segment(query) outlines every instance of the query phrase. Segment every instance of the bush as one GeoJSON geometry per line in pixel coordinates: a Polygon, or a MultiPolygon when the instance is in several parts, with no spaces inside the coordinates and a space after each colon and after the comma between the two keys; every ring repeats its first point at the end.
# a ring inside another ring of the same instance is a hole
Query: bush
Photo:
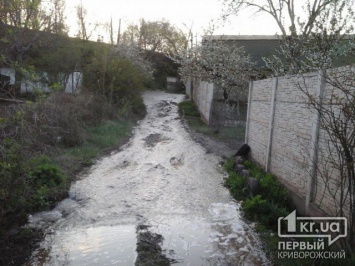
{"type": "Polygon", "coordinates": [[[12,139],[4,138],[0,146],[0,222],[0,226],[7,221],[10,226],[14,224],[24,222],[26,218],[27,202],[28,197],[32,192],[31,188],[28,184],[26,177],[27,166],[24,164],[25,158],[21,145],[12,139]]]}
{"type": "Polygon", "coordinates": [[[49,187],[62,186],[66,184],[66,178],[61,173],[58,166],[50,163],[45,163],[36,166],[31,170],[29,175],[35,186],[44,187],[42,186],[49,187]]]}
{"type": "Polygon", "coordinates": [[[238,200],[242,200],[246,198],[248,194],[248,191],[245,185],[247,180],[247,177],[240,175],[234,172],[231,172],[225,182],[225,186],[229,188],[234,198],[235,198],[238,200]]]}
{"type": "Polygon", "coordinates": [[[268,173],[267,173],[260,179],[259,180],[260,187],[261,189],[260,194],[264,196],[264,197],[277,203],[279,206],[286,207],[288,206],[288,195],[287,191],[279,181],[272,175],[268,173]]]}
{"type": "Polygon", "coordinates": [[[229,159],[225,161],[223,166],[224,168],[227,172],[229,174],[234,172],[234,167],[235,165],[234,158],[232,157],[230,158],[229,159]]]}
{"type": "Polygon", "coordinates": [[[276,177],[269,173],[265,173],[262,169],[255,164],[247,160],[244,164],[250,172],[251,176],[259,180],[260,189],[259,194],[269,201],[273,202],[277,202],[278,206],[285,208],[287,208],[289,204],[288,197],[288,193],[282,184],[278,181],[276,177]]]}
{"type": "Polygon", "coordinates": [[[84,76],[87,78],[84,80],[84,84],[91,92],[97,92],[101,95],[106,98],[108,102],[119,109],[121,114],[128,117],[133,114],[140,118],[145,115],[145,107],[141,97],[141,93],[143,90],[150,77],[130,60],[126,58],[121,58],[117,56],[103,56],[103,51],[97,50],[94,60],[84,68],[84,76]]]}
{"type": "Polygon", "coordinates": [[[287,217],[288,211],[284,208],[280,207],[272,202],[265,199],[264,200],[260,194],[250,199],[245,200],[242,204],[242,206],[244,213],[247,218],[257,222],[270,228],[277,231],[278,219],[280,217],[287,217]]]}
{"type": "Polygon", "coordinates": [[[228,173],[228,177],[225,182],[225,186],[229,188],[231,193],[236,200],[245,200],[242,204],[242,209],[246,217],[251,220],[258,222],[262,226],[269,228],[273,230],[277,230],[277,226],[278,218],[287,216],[289,212],[288,209],[288,195],[287,191],[277,179],[276,177],[269,173],[265,173],[262,169],[255,164],[247,160],[244,164],[250,172],[250,175],[259,180],[259,194],[252,198],[248,198],[249,194],[248,188],[246,188],[247,177],[236,173],[234,169],[234,158],[231,158],[224,163],[224,168],[228,173]]]}
{"type": "Polygon", "coordinates": [[[262,199],[261,195],[258,195],[250,199],[246,199],[242,204],[243,210],[245,213],[246,217],[252,220],[256,220],[257,221],[261,216],[266,214],[268,211],[266,207],[267,207],[267,203],[265,199],[262,199]]]}
{"type": "Polygon", "coordinates": [[[69,181],[67,176],[73,174],[75,169],[79,168],[81,161],[74,158],[69,161],[60,160],[61,148],[78,147],[91,137],[88,128],[102,124],[104,120],[116,118],[117,111],[102,98],[92,93],[84,92],[77,95],[72,95],[61,92],[56,92],[44,97],[37,98],[37,102],[29,102],[19,105],[11,105],[1,113],[0,126],[0,228],[24,223],[28,213],[45,209],[52,206],[57,201],[66,196],[66,191],[69,181]],[[45,153],[48,157],[38,156],[45,153]]]}

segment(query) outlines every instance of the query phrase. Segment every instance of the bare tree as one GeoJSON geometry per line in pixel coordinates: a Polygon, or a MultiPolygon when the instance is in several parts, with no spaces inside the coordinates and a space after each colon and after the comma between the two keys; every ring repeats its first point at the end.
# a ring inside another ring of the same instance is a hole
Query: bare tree
{"type": "Polygon", "coordinates": [[[65,0],[51,0],[49,4],[51,23],[51,32],[55,34],[62,35],[67,35],[68,33],[68,28],[65,21],[66,20],[65,11],[66,5],[65,0]]]}
{"type": "Polygon", "coordinates": [[[41,0],[2,0],[0,3],[2,8],[0,15],[0,23],[2,30],[0,32],[2,36],[2,41],[6,44],[4,53],[7,54],[7,59],[16,61],[22,63],[25,56],[32,47],[39,39],[43,32],[50,28],[50,23],[49,14],[42,7],[41,0]],[[5,30],[10,29],[12,30],[5,30]]]}
{"type": "Polygon", "coordinates": [[[87,23],[86,18],[87,20],[87,10],[84,5],[83,7],[82,0],[78,6],[76,6],[76,12],[79,28],[77,35],[77,37],[82,39],[85,40],[89,40],[92,36],[92,35],[96,30],[98,27],[99,25],[96,21],[94,24],[90,23],[87,23]]]}
{"type": "Polygon", "coordinates": [[[333,9],[344,9],[346,7],[350,10],[353,6],[353,0],[307,0],[302,2],[293,0],[223,0],[225,7],[225,12],[224,16],[227,17],[231,15],[236,15],[244,9],[249,9],[253,10],[257,13],[266,13],[273,17],[283,36],[294,35],[304,35],[309,36],[318,22],[320,17],[325,13],[331,11],[336,11],[333,9]]]}
{"type": "Polygon", "coordinates": [[[123,34],[123,39],[132,43],[136,43],[141,49],[156,52],[160,52],[170,56],[172,56],[178,52],[181,48],[186,49],[188,42],[186,37],[184,33],[179,29],[170,24],[169,22],[164,20],[160,21],[146,21],[143,19],[141,19],[138,25],[131,24],[123,34]]]}
{"type": "Polygon", "coordinates": [[[317,97],[312,93],[312,89],[308,88],[305,82],[300,82],[296,85],[304,94],[310,107],[319,114],[320,134],[323,140],[320,145],[318,155],[314,158],[316,167],[316,178],[312,177],[314,186],[312,196],[310,201],[317,205],[323,205],[324,195],[330,195],[336,208],[336,212],[330,214],[348,218],[348,237],[341,241],[342,247],[351,256],[355,256],[355,78],[355,70],[354,66],[347,66],[323,71],[320,73],[325,85],[325,91],[317,97]]]}

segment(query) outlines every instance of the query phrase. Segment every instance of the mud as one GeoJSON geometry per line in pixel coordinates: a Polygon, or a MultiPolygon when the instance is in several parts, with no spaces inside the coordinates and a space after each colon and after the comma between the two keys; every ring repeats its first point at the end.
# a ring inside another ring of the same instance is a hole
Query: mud
{"type": "Polygon", "coordinates": [[[116,153],[101,159],[70,188],[70,198],[63,201],[52,211],[33,215],[28,226],[45,229],[47,234],[39,249],[33,255],[31,261],[32,265],[136,265],[269,265],[260,245],[260,241],[250,225],[243,220],[239,211],[240,204],[234,201],[223,186],[223,172],[219,164],[221,158],[208,151],[190,137],[177,113],[177,103],[183,100],[184,96],[159,92],[145,92],[144,99],[148,113],[145,119],[138,124],[130,141],[116,153]]]}
{"type": "Polygon", "coordinates": [[[137,228],[137,257],[135,263],[136,266],[161,265],[169,265],[177,263],[178,261],[169,258],[164,254],[166,253],[171,255],[175,252],[173,250],[167,251],[161,248],[164,238],[162,235],[150,232],[150,226],[143,225],[139,225],[137,228]]]}

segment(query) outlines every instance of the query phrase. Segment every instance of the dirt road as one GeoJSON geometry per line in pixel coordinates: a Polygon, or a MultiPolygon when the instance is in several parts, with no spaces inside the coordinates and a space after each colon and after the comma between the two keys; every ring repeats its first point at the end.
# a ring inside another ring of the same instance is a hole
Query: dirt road
{"type": "Polygon", "coordinates": [[[174,263],[178,265],[268,265],[265,256],[260,250],[258,239],[251,227],[242,220],[239,210],[239,204],[233,201],[229,193],[223,186],[223,174],[219,164],[219,157],[207,152],[201,145],[193,141],[185,129],[177,113],[177,103],[183,99],[184,95],[170,94],[159,92],[146,92],[143,97],[147,107],[148,115],[135,129],[133,137],[120,151],[99,161],[70,188],[70,197],[59,204],[53,211],[38,214],[31,217],[31,226],[40,226],[46,228],[48,234],[41,247],[34,255],[32,264],[41,265],[145,265],[168,265],[174,263]]]}

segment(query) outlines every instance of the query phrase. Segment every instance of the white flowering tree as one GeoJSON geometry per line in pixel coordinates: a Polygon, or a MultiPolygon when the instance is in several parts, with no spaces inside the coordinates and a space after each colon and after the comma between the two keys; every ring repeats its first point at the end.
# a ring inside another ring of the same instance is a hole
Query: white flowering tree
{"type": "Polygon", "coordinates": [[[225,99],[228,100],[228,95],[234,90],[240,90],[240,94],[243,95],[247,94],[246,86],[249,80],[252,70],[253,65],[250,59],[250,56],[246,54],[243,47],[239,47],[220,39],[214,39],[213,36],[203,38],[203,40],[201,44],[180,53],[175,59],[180,65],[180,74],[185,82],[192,79],[209,82],[214,84],[217,92],[222,93],[225,99]]]}
{"type": "Polygon", "coordinates": [[[253,65],[249,56],[245,52],[243,47],[239,47],[232,43],[222,39],[217,39],[214,35],[205,36],[201,44],[187,50],[182,51],[175,59],[180,66],[179,71],[184,83],[191,82],[191,97],[194,98],[194,87],[199,85],[202,81],[214,84],[214,98],[212,110],[211,124],[216,127],[218,132],[221,125],[224,125],[224,121],[237,119],[241,116],[240,109],[240,105],[241,101],[246,100],[248,92],[248,82],[253,71],[252,69],[253,65]]]}
{"type": "Polygon", "coordinates": [[[113,48],[113,51],[114,55],[119,57],[120,58],[126,59],[130,60],[132,64],[142,72],[148,78],[153,78],[153,74],[154,70],[152,64],[144,57],[146,57],[144,51],[141,50],[138,46],[133,43],[127,44],[129,43],[121,43],[119,44],[113,48]]]}

